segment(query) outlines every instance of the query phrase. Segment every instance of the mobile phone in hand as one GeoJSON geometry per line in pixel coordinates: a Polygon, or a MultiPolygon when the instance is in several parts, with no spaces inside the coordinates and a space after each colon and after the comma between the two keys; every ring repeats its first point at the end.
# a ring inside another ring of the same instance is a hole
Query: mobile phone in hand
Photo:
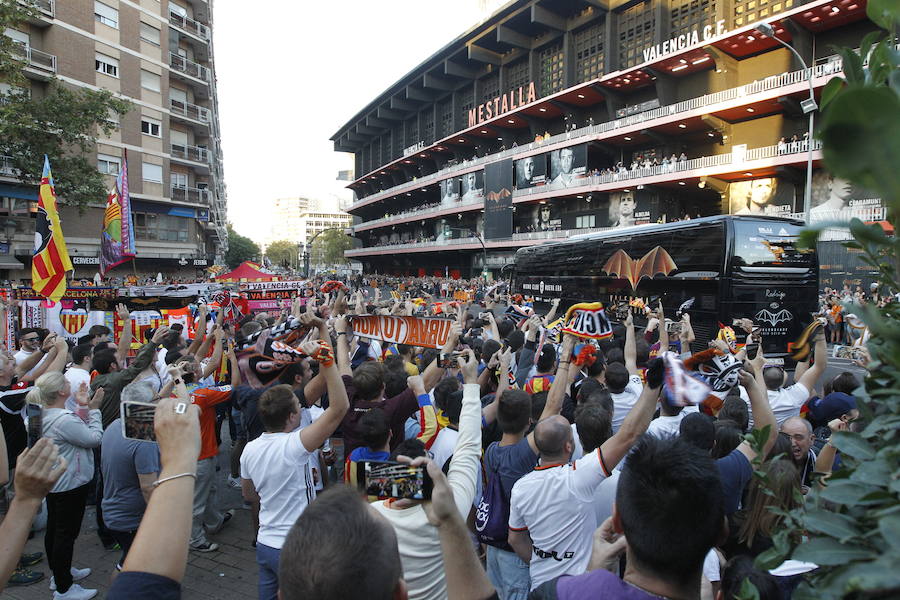
{"type": "Polygon", "coordinates": [[[130,439],[154,442],[156,441],[154,426],[154,416],[156,405],[151,403],[147,403],[134,401],[123,401],[120,405],[120,413],[122,424],[124,437],[130,439]]]}
{"type": "Polygon", "coordinates": [[[424,466],[413,466],[402,463],[390,461],[360,461],[357,465],[357,484],[360,490],[368,496],[373,496],[379,499],[396,499],[429,500],[432,494],[433,483],[424,466]]]}
{"type": "Polygon", "coordinates": [[[27,431],[27,444],[28,448],[32,448],[42,436],[42,417],[43,411],[40,405],[29,402],[26,406],[26,415],[28,424],[27,431]]]}
{"type": "Polygon", "coordinates": [[[439,359],[438,368],[458,368],[458,362],[459,352],[452,352],[448,354],[441,353],[439,359]]]}

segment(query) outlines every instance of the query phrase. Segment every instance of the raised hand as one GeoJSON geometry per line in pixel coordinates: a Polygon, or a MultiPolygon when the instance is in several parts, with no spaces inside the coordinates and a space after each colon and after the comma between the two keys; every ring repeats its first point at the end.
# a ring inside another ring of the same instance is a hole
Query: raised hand
{"type": "Polygon", "coordinates": [[[469,384],[477,383],[477,368],[478,362],[473,351],[470,349],[458,355],[458,364],[463,377],[464,383],[469,384]]]}
{"type": "MultiPolygon", "coordinates": [[[[169,327],[164,325],[156,329],[151,339],[154,344],[158,344],[161,343],[165,336],[169,331],[169,327]]],[[[204,304],[200,306],[205,306],[204,304]]]]}
{"type": "Polygon", "coordinates": [[[117,304],[116,311],[117,317],[125,323],[127,323],[130,318],[130,313],[128,309],[124,303],[117,304]]]}

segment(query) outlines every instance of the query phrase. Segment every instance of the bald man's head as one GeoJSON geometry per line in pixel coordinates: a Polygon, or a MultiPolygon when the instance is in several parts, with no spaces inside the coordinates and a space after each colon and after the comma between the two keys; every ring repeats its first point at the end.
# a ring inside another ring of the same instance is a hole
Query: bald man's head
{"type": "Polygon", "coordinates": [[[555,415],[539,422],[534,429],[535,443],[539,450],[542,458],[550,458],[568,460],[571,456],[573,448],[573,438],[571,426],[565,418],[559,415],[555,415]]]}

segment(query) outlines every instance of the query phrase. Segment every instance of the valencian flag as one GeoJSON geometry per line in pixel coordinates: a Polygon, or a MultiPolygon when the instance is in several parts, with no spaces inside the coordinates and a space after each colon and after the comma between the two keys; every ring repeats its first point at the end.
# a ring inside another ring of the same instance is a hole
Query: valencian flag
{"type": "Polygon", "coordinates": [[[101,234],[100,273],[104,276],[112,268],[134,258],[135,251],[127,173],[127,157],[123,157],[122,168],[116,179],[114,187],[109,193],[106,206],[101,234]]]}
{"type": "Polygon", "coordinates": [[[32,263],[32,286],[35,292],[53,301],[59,301],[66,291],[66,272],[73,269],[64,238],[57,210],[56,195],[49,160],[46,155],[40,187],[35,230],[35,240],[32,263]]]}

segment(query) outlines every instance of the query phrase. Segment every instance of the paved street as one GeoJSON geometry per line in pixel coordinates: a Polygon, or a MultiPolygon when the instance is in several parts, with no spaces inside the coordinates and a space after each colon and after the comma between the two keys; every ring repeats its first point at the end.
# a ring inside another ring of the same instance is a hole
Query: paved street
{"type": "MultiPolygon", "coordinates": [[[[254,550],[250,544],[253,537],[250,511],[241,509],[240,491],[224,486],[228,468],[228,452],[231,444],[225,438],[219,458],[221,469],[219,473],[219,501],[224,508],[237,508],[234,518],[225,530],[209,538],[221,545],[219,551],[205,554],[189,552],[188,567],[183,584],[183,598],[197,600],[257,598],[257,573],[254,550]]],[[[110,585],[110,575],[119,556],[119,551],[105,551],[96,533],[94,508],[89,505],[74,554],[74,567],[91,567],[93,571],[90,577],[80,583],[85,587],[100,589],[97,598],[103,598],[110,585]]],[[[31,586],[8,588],[0,595],[2,599],[27,600],[46,600],[53,597],[48,587],[50,572],[44,561],[32,569],[45,572],[45,579],[31,586]]],[[[26,544],[26,552],[44,551],[42,531],[26,544]]],[[[227,426],[223,426],[223,434],[227,438],[227,426]]]]}

